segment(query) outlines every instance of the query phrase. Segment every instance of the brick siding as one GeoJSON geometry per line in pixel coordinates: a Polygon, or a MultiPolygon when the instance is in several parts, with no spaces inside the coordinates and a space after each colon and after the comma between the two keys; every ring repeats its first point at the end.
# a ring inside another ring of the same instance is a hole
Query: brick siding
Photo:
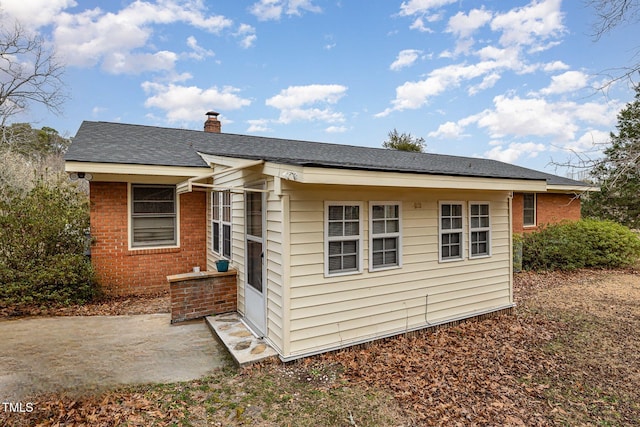
{"type": "Polygon", "coordinates": [[[92,263],[97,273],[99,282],[105,293],[112,295],[131,295],[152,294],[169,291],[167,276],[192,271],[193,267],[199,266],[203,271],[206,267],[206,194],[201,191],[179,195],[180,240],[180,247],[176,248],[128,250],[128,206],[127,183],[113,182],[90,182],[90,201],[91,235],[94,242],[91,249],[92,263]]]}
{"type": "Polygon", "coordinates": [[[571,194],[540,193],[536,194],[536,225],[523,227],[523,193],[515,193],[512,201],[513,217],[513,232],[518,233],[529,232],[538,230],[539,226],[546,224],[551,224],[560,222],[564,220],[576,221],[581,218],[581,207],[580,200],[571,194]]]}
{"type": "Polygon", "coordinates": [[[233,312],[237,311],[237,282],[235,269],[227,272],[214,272],[190,273],[168,276],[167,281],[169,282],[171,299],[171,322],[174,323],[198,318],[214,314],[233,312]]]}

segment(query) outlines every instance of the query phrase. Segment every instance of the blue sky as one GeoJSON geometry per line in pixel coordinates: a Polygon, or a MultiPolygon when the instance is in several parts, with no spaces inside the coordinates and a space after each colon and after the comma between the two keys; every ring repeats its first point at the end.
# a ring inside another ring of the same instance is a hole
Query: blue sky
{"type": "Polygon", "coordinates": [[[485,1],[453,0],[255,0],[243,1],[113,0],[0,0],[1,20],[18,19],[28,30],[40,33],[53,46],[66,69],[64,78],[69,96],[60,117],[34,106],[19,119],[55,128],[62,134],[73,137],[83,119],[201,129],[208,110],[219,111],[225,132],[379,147],[392,129],[426,139],[427,152],[491,158],[564,175],[550,161],[565,162],[575,152],[592,151],[594,142],[604,142],[615,127],[617,113],[634,95],[627,82],[614,85],[606,93],[596,90],[607,81],[606,70],[631,64],[636,46],[635,28],[620,28],[596,42],[590,35],[596,17],[584,1],[539,0],[485,1]]]}

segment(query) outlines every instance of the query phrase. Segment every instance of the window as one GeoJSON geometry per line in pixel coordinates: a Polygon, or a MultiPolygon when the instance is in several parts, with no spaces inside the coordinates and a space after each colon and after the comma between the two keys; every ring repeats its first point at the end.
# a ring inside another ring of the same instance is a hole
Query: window
{"type": "Polygon", "coordinates": [[[224,191],[215,191],[211,193],[212,231],[212,248],[213,252],[218,254],[227,259],[231,259],[231,193],[228,189],[224,191]]]}
{"type": "Polygon", "coordinates": [[[523,226],[536,226],[536,195],[533,193],[523,193],[523,226]]]}
{"type": "Polygon", "coordinates": [[[176,197],[175,186],[155,185],[147,185],[131,184],[131,248],[146,247],[173,246],[177,245],[177,224],[176,197]]]}
{"type": "Polygon", "coordinates": [[[220,235],[220,192],[211,192],[211,201],[212,223],[212,250],[216,253],[220,253],[220,244],[221,240],[220,235]]]}
{"type": "Polygon", "coordinates": [[[440,261],[462,260],[463,236],[463,208],[462,203],[456,202],[441,202],[440,207],[439,229],[440,245],[440,261]]]}
{"type": "Polygon", "coordinates": [[[489,203],[483,202],[471,202],[469,206],[469,213],[470,253],[470,258],[490,256],[490,208],[489,203]]]}
{"type": "Polygon", "coordinates": [[[325,202],[325,275],[357,273],[362,271],[362,222],[361,218],[362,204],[358,202],[346,203],[325,202]]]}
{"type": "Polygon", "coordinates": [[[400,240],[401,226],[401,212],[400,204],[393,202],[371,202],[369,212],[370,239],[369,243],[370,251],[369,261],[371,270],[376,270],[401,266],[401,244],[400,240]]]}

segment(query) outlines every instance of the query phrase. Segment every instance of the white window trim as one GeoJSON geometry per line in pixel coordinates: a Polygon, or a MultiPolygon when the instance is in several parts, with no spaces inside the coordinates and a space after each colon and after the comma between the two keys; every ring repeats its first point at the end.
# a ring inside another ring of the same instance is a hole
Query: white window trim
{"type": "MultiPolygon", "coordinates": [[[[131,251],[157,249],[171,249],[180,248],[180,195],[175,192],[176,228],[176,245],[151,246],[133,246],[133,223],[132,215],[133,211],[133,185],[149,185],[151,184],[127,182],[127,236],[128,250],[131,251]]],[[[171,184],[158,184],[161,185],[171,186],[171,184]]]]}
{"type": "Polygon", "coordinates": [[[492,227],[491,203],[487,201],[468,201],[468,213],[469,223],[468,227],[469,229],[468,233],[469,249],[469,258],[472,259],[486,258],[491,257],[492,251],[492,239],[491,241],[492,230],[491,225],[492,227]],[[488,205],[489,211],[489,227],[485,227],[471,228],[471,219],[472,218],[471,211],[472,205],[488,205]],[[482,232],[487,231],[487,254],[472,254],[473,241],[472,240],[472,232],[482,232]]]}
{"type": "MultiPolygon", "coordinates": [[[[213,254],[219,255],[220,251],[215,249],[214,239],[215,239],[214,227],[214,223],[218,224],[218,233],[222,232],[221,231],[220,206],[220,193],[217,191],[212,191],[210,194],[210,207],[211,215],[210,213],[211,233],[211,247],[210,249],[213,254]],[[217,209],[218,219],[214,219],[214,215],[217,209]],[[217,207],[215,204],[217,201],[217,207]]],[[[218,248],[220,248],[221,240],[219,234],[218,239],[218,248]]]]}
{"type": "Polygon", "coordinates": [[[323,220],[324,232],[324,273],[325,277],[335,277],[352,275],[357,274],[361,274],[363,270],[363,202],[357,201],[324,201],[324,216],[323,220]],[[343,236],[329,236],[329,206],[359,206],[359,235],[346,238],[343,236]],[[358,240],[358,270],[342,272],[329,272],[329,241],[344,241],[347,240],[358,240]]]}
{"type": "Polygon", "coordinates": [[[537,226],[537,193],[523,193],[523,197],[522,201],[523,205],[523,213],[522,211],[523,219],[523,228],[533,228],[537,226]],[[526,194],[533,194],[533,224],[525,224],[524,221],[524,195],[526,194]]]}
{"type": "Polygon", "coordinates": [[[465,226],[465,202],[461,201],[439,201],[438,206],[438,258],[440,263],[457,262],[465,260],[464,254],[465,236],[464,228],[465,226]],[[461,212],[462,218],[461,222],[462,228],[458,229],[454,229],[442,230],[442,205],[461,205],[461,212]],[[456,258],[443,258],[442,253],[442,238],[443,234],[457,233],[455,232],[460,232],[460,256],[456,258]]]}
{"type": "Polygon", "coordinates": [[[402,266],[402,203],[398,201],[369,201],[369,208],[368,222],[369,230],[369,252],[369,271],[382,271],[401,268],[402,266]],[[398,232],[394,233],[373,234],[373,206],[398,206],[398,232]],[[397,237],[397,265],[377,267],[373,265],[373,242],[374,238],[389,238],[392,237],[397,237]]]}
{"type": "Polygon", "coordinates": [[[215,191],[211,193],[211,200],[210,204],[211,208],[211,252],[223,259],[232,260],[233,250],[233,228],[232,224],[233,220],[233,193],[230,193],[230,216],[229,221],[224,221],[223,191],[215,191]],[[230,241],[230,252],[229,256],[224,256],[224,227],[229,225],[231,243],[230,241]],[[219,223],[219,242],[218,240],[219,251],[215,251],[213,242],[214,236],[213,223],[219,223]],[[218,219],[214,219],[214,198],[218,198],[218,219]]]}

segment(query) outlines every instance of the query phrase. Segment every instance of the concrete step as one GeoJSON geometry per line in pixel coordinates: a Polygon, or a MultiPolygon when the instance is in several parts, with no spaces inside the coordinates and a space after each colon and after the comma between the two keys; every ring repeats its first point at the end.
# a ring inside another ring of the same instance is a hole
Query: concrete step
{"type": "Polygon", "coordinates": [[[242,322],[241,317],[237,312],[205,317],[206,323],[217,338],[221,341],[237,364],[242,367],[273,357],[277,357],[278,353],[261,338],[256,337],[248,327],[242,322]]]}

